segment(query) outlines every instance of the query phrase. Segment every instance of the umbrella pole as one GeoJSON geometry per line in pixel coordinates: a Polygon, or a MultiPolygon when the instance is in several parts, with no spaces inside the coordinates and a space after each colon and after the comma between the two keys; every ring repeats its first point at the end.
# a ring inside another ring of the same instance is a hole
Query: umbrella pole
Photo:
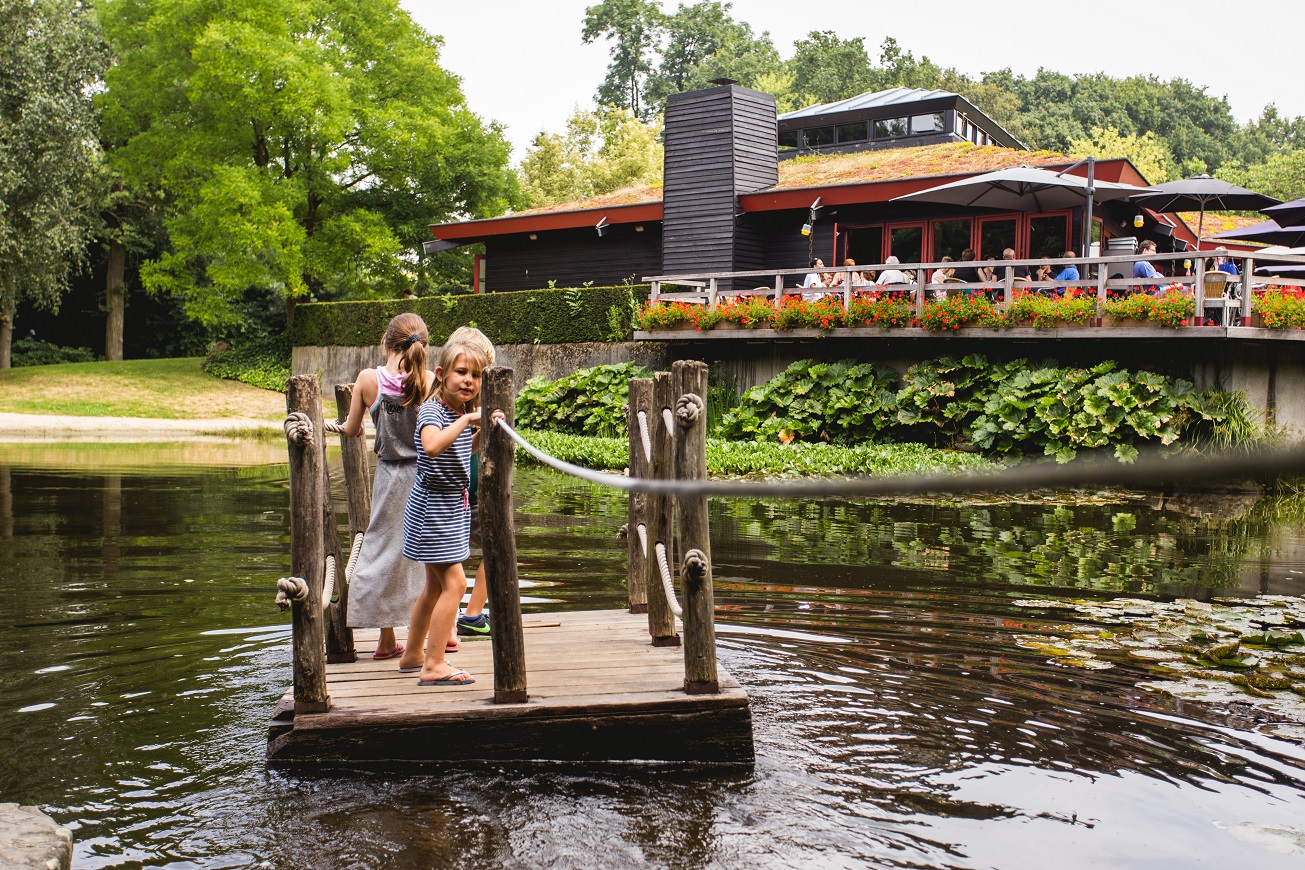
{"type": "Polygon", "coordinates": [[[1087,257],[1091,255],[1090,249],[1092,234],[1093,202],[1094,192],[1094,156],[1090,155],[1087,158],[1087,176],[1086,199],[1084,232],[1082,250],[1082,256],[1087,257]]]}
{"type": "Polygon", "coordinates": [[[1203,202],[1200,212],[1198,223],[1198,235],[1196,248],[1198,253],[1202,250],[1203,227],[1204,209],[1204,204],[1203,202]]]}

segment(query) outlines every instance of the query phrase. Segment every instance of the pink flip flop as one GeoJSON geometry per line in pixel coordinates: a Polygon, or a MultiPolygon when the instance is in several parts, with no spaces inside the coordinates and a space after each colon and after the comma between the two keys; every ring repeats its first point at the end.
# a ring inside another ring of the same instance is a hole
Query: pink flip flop
{"type": "Polygon", "coordinates": [[[374,652],[372,658],[375,660],[387,660],[402,655],[405,650],[402,645],[396,645],[395,649],[388,653],[384,653],[374,652]]]}
{"type": "Polygon", "coordinates": [[[460,641],[450,641],[446,643],[445,650],[446,654],[458,652],[460,649],[460,641]]]}

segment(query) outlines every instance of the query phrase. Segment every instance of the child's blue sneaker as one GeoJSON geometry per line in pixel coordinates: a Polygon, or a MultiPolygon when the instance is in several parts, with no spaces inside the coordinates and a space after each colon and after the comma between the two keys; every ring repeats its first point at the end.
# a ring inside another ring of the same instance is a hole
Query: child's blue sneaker
{"type": "Polygon", "coordinates": [[[488,614],[482,613],[472,617],[461,614],[457,617],[456,629],[458,636],[490,636],[490,630],[488,614]]]}

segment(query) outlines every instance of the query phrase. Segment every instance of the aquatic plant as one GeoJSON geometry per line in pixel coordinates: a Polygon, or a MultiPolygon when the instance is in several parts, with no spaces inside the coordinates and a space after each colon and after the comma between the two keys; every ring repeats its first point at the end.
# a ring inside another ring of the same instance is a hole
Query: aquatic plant
{"type": "Polygon", "coordinates": [[[630,379],[650,377],[651,373],[644,367],[628,362],[582,369],[551,382],[538,375],[528,380],[518,394],[515,406],[516,423],[523,428],[542,429],[573,434],[614,437],[628,437],[625,413],[630,379]]]}

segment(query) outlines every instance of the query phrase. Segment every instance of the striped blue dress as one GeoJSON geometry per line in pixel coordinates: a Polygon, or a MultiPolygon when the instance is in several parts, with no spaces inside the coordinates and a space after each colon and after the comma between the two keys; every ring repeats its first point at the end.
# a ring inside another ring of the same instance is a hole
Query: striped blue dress
{"type": "Polygon", "coordinates": [[[444,452],[435,457],[429,457],[421,447],[421,432],[425,426],[432,425],[442,429],[452,424],[460,415],[437,399],[431,399],[423,404],[418,414],[414,438],[418,451],[416,481],[405,508],[403,554],[407,559],[426,564],[444,565],[462,562],[469,557],[470,508],[469,504],[470,466],[473,432],[467,427],[444,452]]]}

